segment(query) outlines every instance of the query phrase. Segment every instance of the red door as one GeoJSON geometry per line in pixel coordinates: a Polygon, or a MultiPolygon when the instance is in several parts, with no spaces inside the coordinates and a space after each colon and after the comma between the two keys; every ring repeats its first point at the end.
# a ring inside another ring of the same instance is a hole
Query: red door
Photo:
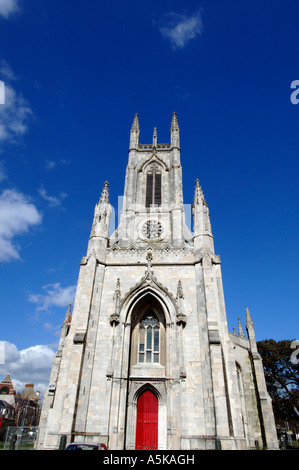
{"type": "Polygon", "coordinates": [[[139,398],[137,404],[137,415],[136,438],[136,450],[158,450],[158,399],[151,391],[147,390],[139,398]]]}

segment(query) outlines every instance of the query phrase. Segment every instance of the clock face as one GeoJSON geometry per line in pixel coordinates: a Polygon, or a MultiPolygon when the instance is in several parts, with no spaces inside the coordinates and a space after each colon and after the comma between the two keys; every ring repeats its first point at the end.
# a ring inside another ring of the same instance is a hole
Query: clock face
{"type": "Polygon", "coordinates": [[[149,239],[155,239],[159,238],[162,232],[162,227],[161,223],[155,220],[149,220],[143,225],[142,230],[142,232],[145,237],[149,239]]]}

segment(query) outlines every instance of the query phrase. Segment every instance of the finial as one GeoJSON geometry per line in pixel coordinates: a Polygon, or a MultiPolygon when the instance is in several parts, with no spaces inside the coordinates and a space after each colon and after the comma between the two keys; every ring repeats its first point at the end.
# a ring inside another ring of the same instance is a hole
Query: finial
{"type": "Polygon", "coordinates": [[[195,186],[194,199],[193,204],[199,204],[203,199],[203,195],[202,190],[200,184],[200,180],[198,179],[197,178],[195,182],[195,186]]]}
{"type": "Polygon", "coordinates": [[[151,252],[148,252],[146,256],[147,263],[148,267],[151,267],[152,262],[153,258],[153,256],[151,252]]]}
{"type": "Polygon", "coordinates": [[[153,134],[153,147],[157,147],[157,130],[155,126],[153,134]]]}
{"type": "Polygon", "coordinates": [[[177,299],[180,298],[184,298],[183,290],[181,280],[178,281],[177,292],[177,299]]]}
{"type": "Polygon", "coordinates": [[[115,295],[114,293],[114,298],[119,298],[120,296],[120,278],[117,278],[116,286],[115,295]]]}
{"type": "Polygon", "coordinates": [[[99,203],[109,203],[109,192],[108,188],[109,184],[108,181],[105,181],[103,189],[101,195],[99,203]]]}

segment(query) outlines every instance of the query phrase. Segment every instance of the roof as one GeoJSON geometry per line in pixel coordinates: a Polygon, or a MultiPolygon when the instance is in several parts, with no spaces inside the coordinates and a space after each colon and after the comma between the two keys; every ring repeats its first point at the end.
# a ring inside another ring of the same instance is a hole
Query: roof
{"type": "Polygon", "coordinates": [[[10,404],[4,400],[0,400],[0,408],[10,408],[14,409],[14,407],[10,404]]]}

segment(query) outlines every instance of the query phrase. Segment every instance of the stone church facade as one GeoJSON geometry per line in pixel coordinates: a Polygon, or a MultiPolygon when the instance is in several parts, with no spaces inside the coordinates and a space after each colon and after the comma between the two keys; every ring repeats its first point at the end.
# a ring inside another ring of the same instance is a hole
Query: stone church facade
{"type": "Polygon", "coordinates": [[[45,395],[40,425],[38,449],[58,449],[61,436],[66,436],[68,443],[72,441],[104,442],[110,450],[157,449],[164,450],[224,449],[278,448],[271,401],[266,388],[262,362],[257,350],[253,322],[246,308],[246,338],[240,323],[238,334],[228,332],[219,255],[215,254],[208,206],[197,179],[192,209],[193,232],[186,226],[183,200],[180,134],[177,117],[173,112],[169,144],[158,144],[155,128],[152,143],[147,145],[139,143],[139,120],[136,114],[131,129],[128,163],[126,171],[123,205],[119,226],[109,237],[109,225],[112,209],[109,201],[108,182],[104,187],[95,211],[86,256],[82,257],[75,301],[71,320],[69,310],[64,321],[59,347],[54,359],[49,388],[45,395]]]}

